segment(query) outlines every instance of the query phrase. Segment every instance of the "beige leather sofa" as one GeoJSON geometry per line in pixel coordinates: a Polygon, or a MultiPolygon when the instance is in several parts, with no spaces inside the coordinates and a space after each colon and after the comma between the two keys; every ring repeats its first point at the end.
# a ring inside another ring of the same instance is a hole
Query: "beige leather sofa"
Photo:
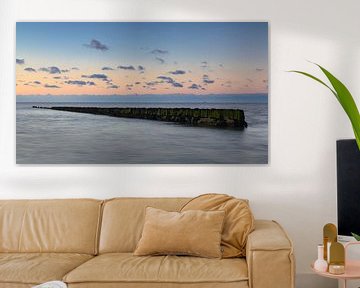
{"type": "Polygon", "coordinates": [[[179,210],[189,199],[181,198],[118,198],[102,201],[89,199],[0,201],[0,287],[28,287],[51,280],[62,280],[72,288],[114,287],[125,288],[145,287],[150,288],[239,288],[243,287],[262,288],[294,288],[294,261],[292,245],[284,230],[275,222],[266,220],[257,220],[255,231],[249,235],[246,258],[222,259],[210,259],[182,256],[151,256],[141,257],[133,256],[132,253],[141,235],[145,207],[150,206],[173,211],[179,210]]]}

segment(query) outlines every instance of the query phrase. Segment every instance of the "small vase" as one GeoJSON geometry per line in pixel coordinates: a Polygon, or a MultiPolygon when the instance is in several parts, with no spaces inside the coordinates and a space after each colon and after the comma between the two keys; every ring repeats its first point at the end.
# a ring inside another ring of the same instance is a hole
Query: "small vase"
{"type": "Polygon", "coordinates": [[[315,262],[314,265],[314,269],[320,272],[327,272],[328,266],[327,260],[326,262],[324,259],[324,245],[320,244],[319,246],[318,244],[318,258],[315,262]]]}

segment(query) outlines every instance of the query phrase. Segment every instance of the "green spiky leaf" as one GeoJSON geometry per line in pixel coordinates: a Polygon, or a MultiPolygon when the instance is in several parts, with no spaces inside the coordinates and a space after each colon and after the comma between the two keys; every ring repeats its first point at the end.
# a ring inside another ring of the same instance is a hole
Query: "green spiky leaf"
{"type": "Polygon", "coordinates": [[[320,83],[326,87],[332,92],[339,102],[343,108],[349,119],[351,123],[359,150],[360,150],[360,115],[354,99],[349,91],[343,83],[327,70],[318,64],[315,63],[325,75],[331,84],[333,88],[332,88],[323,81],[316,77],[308,73],[300,71],[294,70],[288,72],[292,72],[304,75],[320,83]]]}
{"type": "Polygon", "coordinates": [[[358,241],[360,241],[360,235],[353,233],[351,233],[354,238],[358,241]]]}
{"type": "Polygon", "coordinates": [[[324,82],[318,78],[306,72],[304,72],[296,70],[292,70],[288,72],[292,72],[304,75],[320,83],[326,87],[334,94],[337,99],[338,97],[335,91],[324,82]]]}

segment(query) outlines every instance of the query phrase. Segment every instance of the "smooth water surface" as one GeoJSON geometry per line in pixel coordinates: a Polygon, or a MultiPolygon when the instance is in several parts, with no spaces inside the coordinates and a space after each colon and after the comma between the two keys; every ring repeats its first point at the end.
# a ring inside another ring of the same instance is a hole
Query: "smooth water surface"
{"type": "Polygon", "coordinates": [[[203,163],[212,164],[220,163],[227,164],[266,164],[268,160],[268,103],[245,103],[230,101],[225,103],[207,102],[181,102],[173,103],[158,101],[142,101],[134,102],[100,103],[41,103],[25,102],[17,103],[17,164],[24,164],[156,164],[160,163],[179,164],[199,164],[203,163]],[[243,109],[249,126],[244,130],[210,128],[185,126],[174,123],[137,119],[117,118],[106,116],[41,109],[33,109],[32,105],[45,106],[86,106],[109,107],[171,107],[243,109]]]}

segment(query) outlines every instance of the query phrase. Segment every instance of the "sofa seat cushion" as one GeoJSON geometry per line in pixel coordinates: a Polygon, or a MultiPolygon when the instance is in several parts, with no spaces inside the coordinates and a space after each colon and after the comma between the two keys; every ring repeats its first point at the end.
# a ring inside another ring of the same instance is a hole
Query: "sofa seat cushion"
{"type": "Polygon", "coordinates": [[[92,258],[93,256],[85,254],[59,253],[0,253],[0,285],[5,283],[12,284],[10,283],[25,284],[38,284],[54,280],[62,280],[63,276],[78,266],[92,258]]]}
{"type": "Polygon", "coordinates": [[[129,283],[143,283],[147,287],[147,283],[190,283],[224,283],[245,282],[247,286],[248,275],[247,266],[245,259],[209,259],[197,257],[181,256],[135,256],[130,253],[111,253],[98,256],[78,267],[65,276],[63,280],[68,283],[72,284],[77,283],[99,283],[103,282],[114,283],[118,282],[129,283]]]}

